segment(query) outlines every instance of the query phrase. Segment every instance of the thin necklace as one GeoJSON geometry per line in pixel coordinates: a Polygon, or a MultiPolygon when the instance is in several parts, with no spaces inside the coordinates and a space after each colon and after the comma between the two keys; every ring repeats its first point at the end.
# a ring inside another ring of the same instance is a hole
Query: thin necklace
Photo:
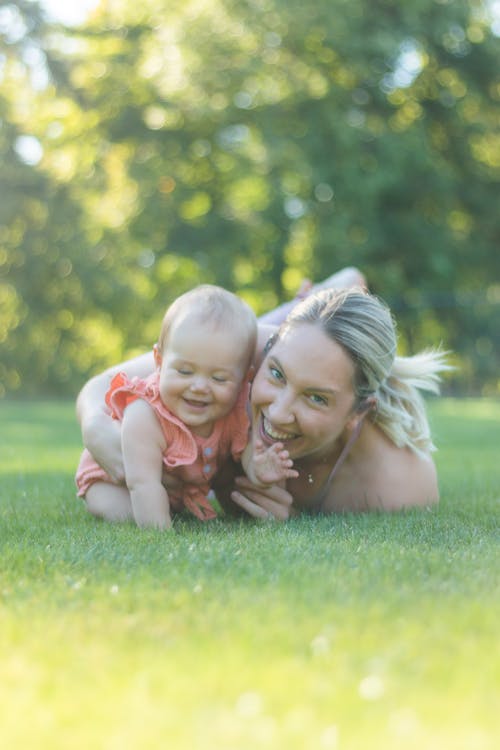
{"type": "MultiPolygon", "coordinates": [[[[366,414],[365,412],[360,419],[343,448],[328,477],[324,487],[325,491],[330,484],[346,458],[353,444],[359,436],[366,414]]],[[[311,472],[307,472],[307,480],[309,484],[314,483],[314,478],[311,472]]]]}

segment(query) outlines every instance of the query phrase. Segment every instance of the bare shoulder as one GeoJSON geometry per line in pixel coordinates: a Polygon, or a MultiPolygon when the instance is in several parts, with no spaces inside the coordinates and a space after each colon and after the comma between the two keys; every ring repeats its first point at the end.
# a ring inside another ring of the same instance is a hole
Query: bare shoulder
{"type": "Polygon", "coordinates": [[[378,428],[367,424],[367,430],[363,429],[364,434],[358,445],[354,446],[350,459],[338,474],[331,486],[324,504],[324,512],[376,510],[393,511],[427,506],[438,502],[439,495],[436,468],[430,454],[418,453],[407,448],[396,447],[378,428]]]}
{"type": "Polygon", "coordinates": [[[400,510],[415,507],[424,507],[437,503],[439,499],[439,494],[436,467],[430,453],[418,453],[408,448],[399,448],[391,446],[392,450],[388,451],[384,461],[380,461],[376,483],[382,509],[387,510],[400,510]]]}

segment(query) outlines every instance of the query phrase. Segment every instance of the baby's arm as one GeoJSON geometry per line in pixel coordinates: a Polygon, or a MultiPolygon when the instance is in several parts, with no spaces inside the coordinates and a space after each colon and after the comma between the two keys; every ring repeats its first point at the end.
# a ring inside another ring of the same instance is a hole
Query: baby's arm
{"type": "Polygon", "coordinates": [[[270,446],[266,447],[261,440],[255,439],[249,441],[242,455],[242,464],[246,474],[255,485],[262,487],[282,482],[287,479],[298,477],[298,472],[292,468],[294,462],[290,459],[288,451],[284,447],[282,443],[276,443],[270,446]]]}
{"type": "Polygon", "coordinates": [[[125,469],[126,484],[130,492],[133,515],[138,526],[151,526],[164,529],[171,527],[170,508],[168,494],[162,483],[163,453],[166,447],[165,439],[156,415],[148,403],[140,399],[133,402],[125,409],[122,427],[122,446],[125,469]]]}

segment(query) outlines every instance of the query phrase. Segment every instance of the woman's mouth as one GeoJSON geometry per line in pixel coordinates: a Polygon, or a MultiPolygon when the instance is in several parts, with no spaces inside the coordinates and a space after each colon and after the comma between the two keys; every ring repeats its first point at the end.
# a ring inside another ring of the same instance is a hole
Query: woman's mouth
{"type": "Polygon", "coordinates": [[[276,429],[266,417],[262,414],[261,425],[261,436],[268,442],[275,442],[277,441],[282,442],[289,441],[299,436],[293,433],[289,433],[276,429]]]}

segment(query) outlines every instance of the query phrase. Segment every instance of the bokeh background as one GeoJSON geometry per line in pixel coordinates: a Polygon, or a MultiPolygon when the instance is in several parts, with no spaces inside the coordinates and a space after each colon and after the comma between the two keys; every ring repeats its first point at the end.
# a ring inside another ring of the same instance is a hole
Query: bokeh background
{"type": "Polygon", "coordinates": [[[500,4],[484,0],[215,0],[97,0],[71,3],[0,0],[0,396],[73,396],[89,375],[153,345],[165,307],[178,294],[200,282],[218,283],[241,294],[260,313],[293,295],[303,277],[319,279],[346,265],[356,265],[365,272],[371,288],[391,305],[399,324],[401,354],[437,344],[452,351],[457,370],[444,384],[448,394],[500,394],[500,4]]]}

